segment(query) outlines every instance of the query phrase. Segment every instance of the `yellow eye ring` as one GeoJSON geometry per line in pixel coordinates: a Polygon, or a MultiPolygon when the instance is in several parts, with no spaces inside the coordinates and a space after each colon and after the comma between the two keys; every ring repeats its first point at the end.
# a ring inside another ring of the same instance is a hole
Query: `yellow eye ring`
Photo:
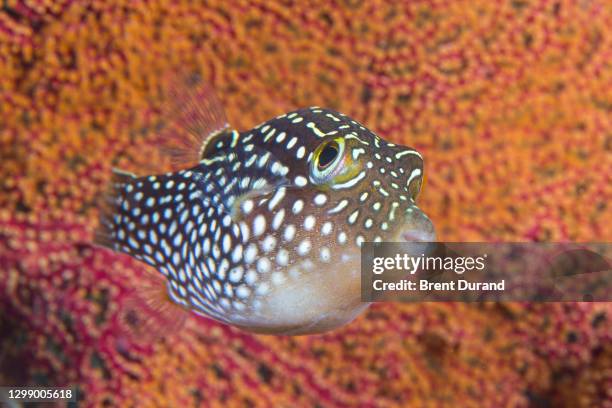
{"type": "Polygon", "coordinates": [[[316,184],[324,184],[334,177],[342,167],[341,165],[344,160],[345,143],[343,138],[335,138],[322,142],[314,152],[311,164],[311,175],[312,181],[316,184]]]}

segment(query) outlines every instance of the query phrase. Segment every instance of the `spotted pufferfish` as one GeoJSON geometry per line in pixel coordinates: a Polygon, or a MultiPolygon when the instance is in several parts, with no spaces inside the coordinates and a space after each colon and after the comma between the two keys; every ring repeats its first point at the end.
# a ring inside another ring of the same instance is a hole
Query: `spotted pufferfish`
{"type": "Polygon", "coordinates": [[[355,120],[329,109],[310,107],[281,115],[241,133],[228,125],[220,103],[207,86],[177,88],[171,93],[174,106],[170,119],[195,139],[181,153],[183,169],[165,174],[141,176],[114,170],[110,210],[101,220],[96,242],[153,266],[160,280],[159,286],[168,303],[252,332],[290,335],[319,333],[336,328],[352,320],[370,304],[361,301],[360,275],[360,246],[365,242],[398,241],[436,241],[432,222],[415,204],[423,179],[423,158],[415,149],[387,142],[355,120]]]}

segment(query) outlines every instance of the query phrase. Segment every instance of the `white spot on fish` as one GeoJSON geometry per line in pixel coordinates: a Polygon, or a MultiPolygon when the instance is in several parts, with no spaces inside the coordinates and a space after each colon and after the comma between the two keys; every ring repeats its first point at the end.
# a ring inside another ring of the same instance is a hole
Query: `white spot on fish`
{"type": "Polygon", "coordinates": [[[229,253],[231,249],[231,239],[230,235],[226,233],[223,238],[222,247],[224,253],[229,253]]]}
{"type": "Polygon", "coordinates": [[[342,199],[336,206],[328,211],[329,214],[334,214],[339,212],[345,208],[346,207],[347,207],[349,201],[346,199],[342,199]]]}
{"type": "Polygon", "coordinates": [[[261,247],[264,252],[266,253],[270,252],[275,248],[276,244],[276,239],[273,235],[268,235],[261,243],[261,247]]]}
{"type": "Polygon", "coordinates": [[[349,216],[347,220],[350,225],[351,223],[351,225],[355,223],[359,215],[359,210],[354,210],[349,216]]]}
{"type": "Polygon", "coordinates": [[[298,139],[294,136],[287,144],[287,149],[291,149],[296,143],[298,139]]]}
{"type": "Polygon", "coordinates": [[[242,258],[243,252],[243,247],[241,244],[237,244],[239,245],[235,246],[232,252],[232,260],[234,263],[238,263],[242,258]]]}
{"type": "Polygon", "coordinates": [[[296,227],[292,224],[286,226],[284,231],[283,236],[284,240],[288,242],[292,241],[295,235],[296,231],[296,227]]]}
{"type": "Polygon", "coordinates": [[[286,191],[286,187],[280,187],[275,193],[270,200],[268,204],[268,209],[271,210],[282,200],[285,195],[286,191]]]}
{"type": "Polygon", "coordinates": [[[327,221],[322,226],[321,231],[322,235],[329,235],[331,232],[333,228],[333,224],[331,222],[327,221]]]}
{"type": "Polygon", "coordinates": [[[248,214],[253,210],[254,206],[254,204],[253,200],[248,199],[243,202],[241,207],[244,214],[248,214]]]}
{"type": "Polygon", "coordinates": [[[285,209],[281,209],[274,215],[272,223],[272,227],[274,230],[278,230],[278,229],[282,224],[285,214],[285,209]]]}
{"type": "Polygon", "coordinates": [[[302,159],[304,157],[305,153],[305,148],[306,147],[302,146],[299,148],[298,149],[296,153],[296,157],[299,159],[302,159]]]}
{"type": "Polygon", "coordinates": [[[258,252],[257,247],[253,244],[249,244],[244,254],[244,262],[248,264],[253,263],[256,257],[258,252]]]}
{"type": "Polygon", "coordinates": [[[320,257],[321,261],[325,262],[329,262],[331,257],[331,254],[329,248],[326,247],[322,247],[320,251],[320,257]]]}
{"type": "Polygon", "coordinates": [[[300,256],[304,256],[308,254],[310,251],[312,246],[310,240],[306,239],[307,240],[303,240],[299,245],[298,244],[297,251],[300,256]]]}
{"type": "Polygon", "coordinates": [[[362,244],[363,244],[364,240],[363,236],[359,235],[358,235],[356,239],[356,243],[360,248],[362,244]]]}
{"type": "Polygon", "coordinates": [[[320,206],[324,205],[327,201],[327,195],[322,193],[320,193],[316,195],[313,201],[314,201],[315,205],[320,206]]]}
{"type": "Polygon", "coordinates": [[[252,285],[256,282],[258,278],[258,274],[256,270],[252,269],[249,269],[246,274],[245,279],[245,283],[249,284],[247,285],[252,285]]]}
{"type": "Polygon", "coordinates": [[[283,249],[280,249],[277,254],[276,259],[276,263],[281,266],[285,266],[288,265],[289,258],[289,254],[287,250],[283,249]]]}
{"type": "Polygon", "coordinates": [[[294,214],[298,214],[302,211],[304,204],[303,200],[299,199],[294,202],[294,204],[292,210],[294,214]]]}
{"type": "Polygon", "coordinates": [[[258,272],[262,273],[266,273],[270,271],[271,265],[271,264],[270,260],[266,257],[261,257],[257,262],[257,268],[258,272]]]}
{"type": "Polygon", "coordinates": [[[294,180],[295,185],[299,187],[304,187],[306,184],[307,186],[307,180],[305,177],[301,176],[297,176],[294,180]]]}
{"type": "Polygon", "coordinates": [[[265,218],[262,214],[258,214],[255,218],[253,222],[253,232],[254,236],[257,236],[262,235],[266,228],[266,222],[265,218]]]}
{"type": "Polygon", "coordinates": [[[310,215],[309,215],[305,217],[304,222],[304,227],[306,231],[310,231],[313,230],[316,222],[316,218],[314,216],[310,215]]]}

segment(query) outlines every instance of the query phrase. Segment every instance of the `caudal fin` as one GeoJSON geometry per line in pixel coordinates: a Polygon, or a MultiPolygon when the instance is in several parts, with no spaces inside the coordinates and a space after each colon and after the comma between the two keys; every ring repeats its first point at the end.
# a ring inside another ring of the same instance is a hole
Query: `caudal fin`
{"type": "Polygon", "coordinates": [[[133,337],[149,343],[176,331],[182,326],[188,314],[184,308],[171,300],[168,291],[172,289],[167,284],[166,279],[157,269],[151,258],[143,258],[142,253],[129,250],[125,244],[131,234],[124,227],[127,222],[134,223],[134,220],[129,218],[130,214],[129,210],[135,203],[135,197],[139,194],[137,183],[144,182],[134,175],[114,168],[113,173],[107,189],[100,202],[100,220],[94,236],[94,242],[99,245],[128,254],[150,265],[142,264],[142,268],[128,268],[114,272],[123,275],[125,281],[134,282],[132,289],[124,297],[124,302],[119,313],[121,321],[133,337]]]}
{"type": "Polygon", "coordinates": [[[120,218],[120,206],[126,195],[128,186],[132,184],[136,178],[135,175],[117,169],[113,169],[112,176],[106,190],[103,194],[99,204],[100,215],[98,228],[94,231],[94,243],[111,249],[115,249],[115,232],[116,226],[120,218]]]}

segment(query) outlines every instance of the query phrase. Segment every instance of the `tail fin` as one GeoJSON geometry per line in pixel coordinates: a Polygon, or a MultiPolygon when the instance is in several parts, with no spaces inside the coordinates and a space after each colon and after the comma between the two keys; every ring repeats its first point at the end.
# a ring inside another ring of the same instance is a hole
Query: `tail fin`
{"type": "Polygon", "coordinates": [[[111,249],[115,249],[115,239],[114,235],[115,227],[120,216],[120,206],[124,198],[127,186],[132,184],[137,177],[130,173],[122,171],[118,169],[113,169],[112,176],[106,191],[103,196],[99,204],[100,214],[99,225],[94,234],[94,243],[111,249]]]}
{"type": "MultiPolygon", "coordinates": [[[[167,279],[147,260],[143,262],[150,265],[134,269],[127,268],[116,272],[123,274],[126,281],[131,280],[139,283],[126,294],[119,316],[126,333],[139,341],[154,342],[167,335],[179,331],[189,313],[185,313],[186,307],[173,302],[168,293],[171,287],[167,285],[167,279]]],[[[134,184],[144,181],[132,174],[114,168],[112,176],[107,190],[100,203],[100,220],[99,225],[95,232],[94,243],[114,250],[126,253],[142,261],[141,254],[125,251],[125,245],[120,251],[118,243],[124,242],[119,232],[127,220],[128,213],[124,206],[133,196],[133,191],[138,187],[134,184]]]]}

